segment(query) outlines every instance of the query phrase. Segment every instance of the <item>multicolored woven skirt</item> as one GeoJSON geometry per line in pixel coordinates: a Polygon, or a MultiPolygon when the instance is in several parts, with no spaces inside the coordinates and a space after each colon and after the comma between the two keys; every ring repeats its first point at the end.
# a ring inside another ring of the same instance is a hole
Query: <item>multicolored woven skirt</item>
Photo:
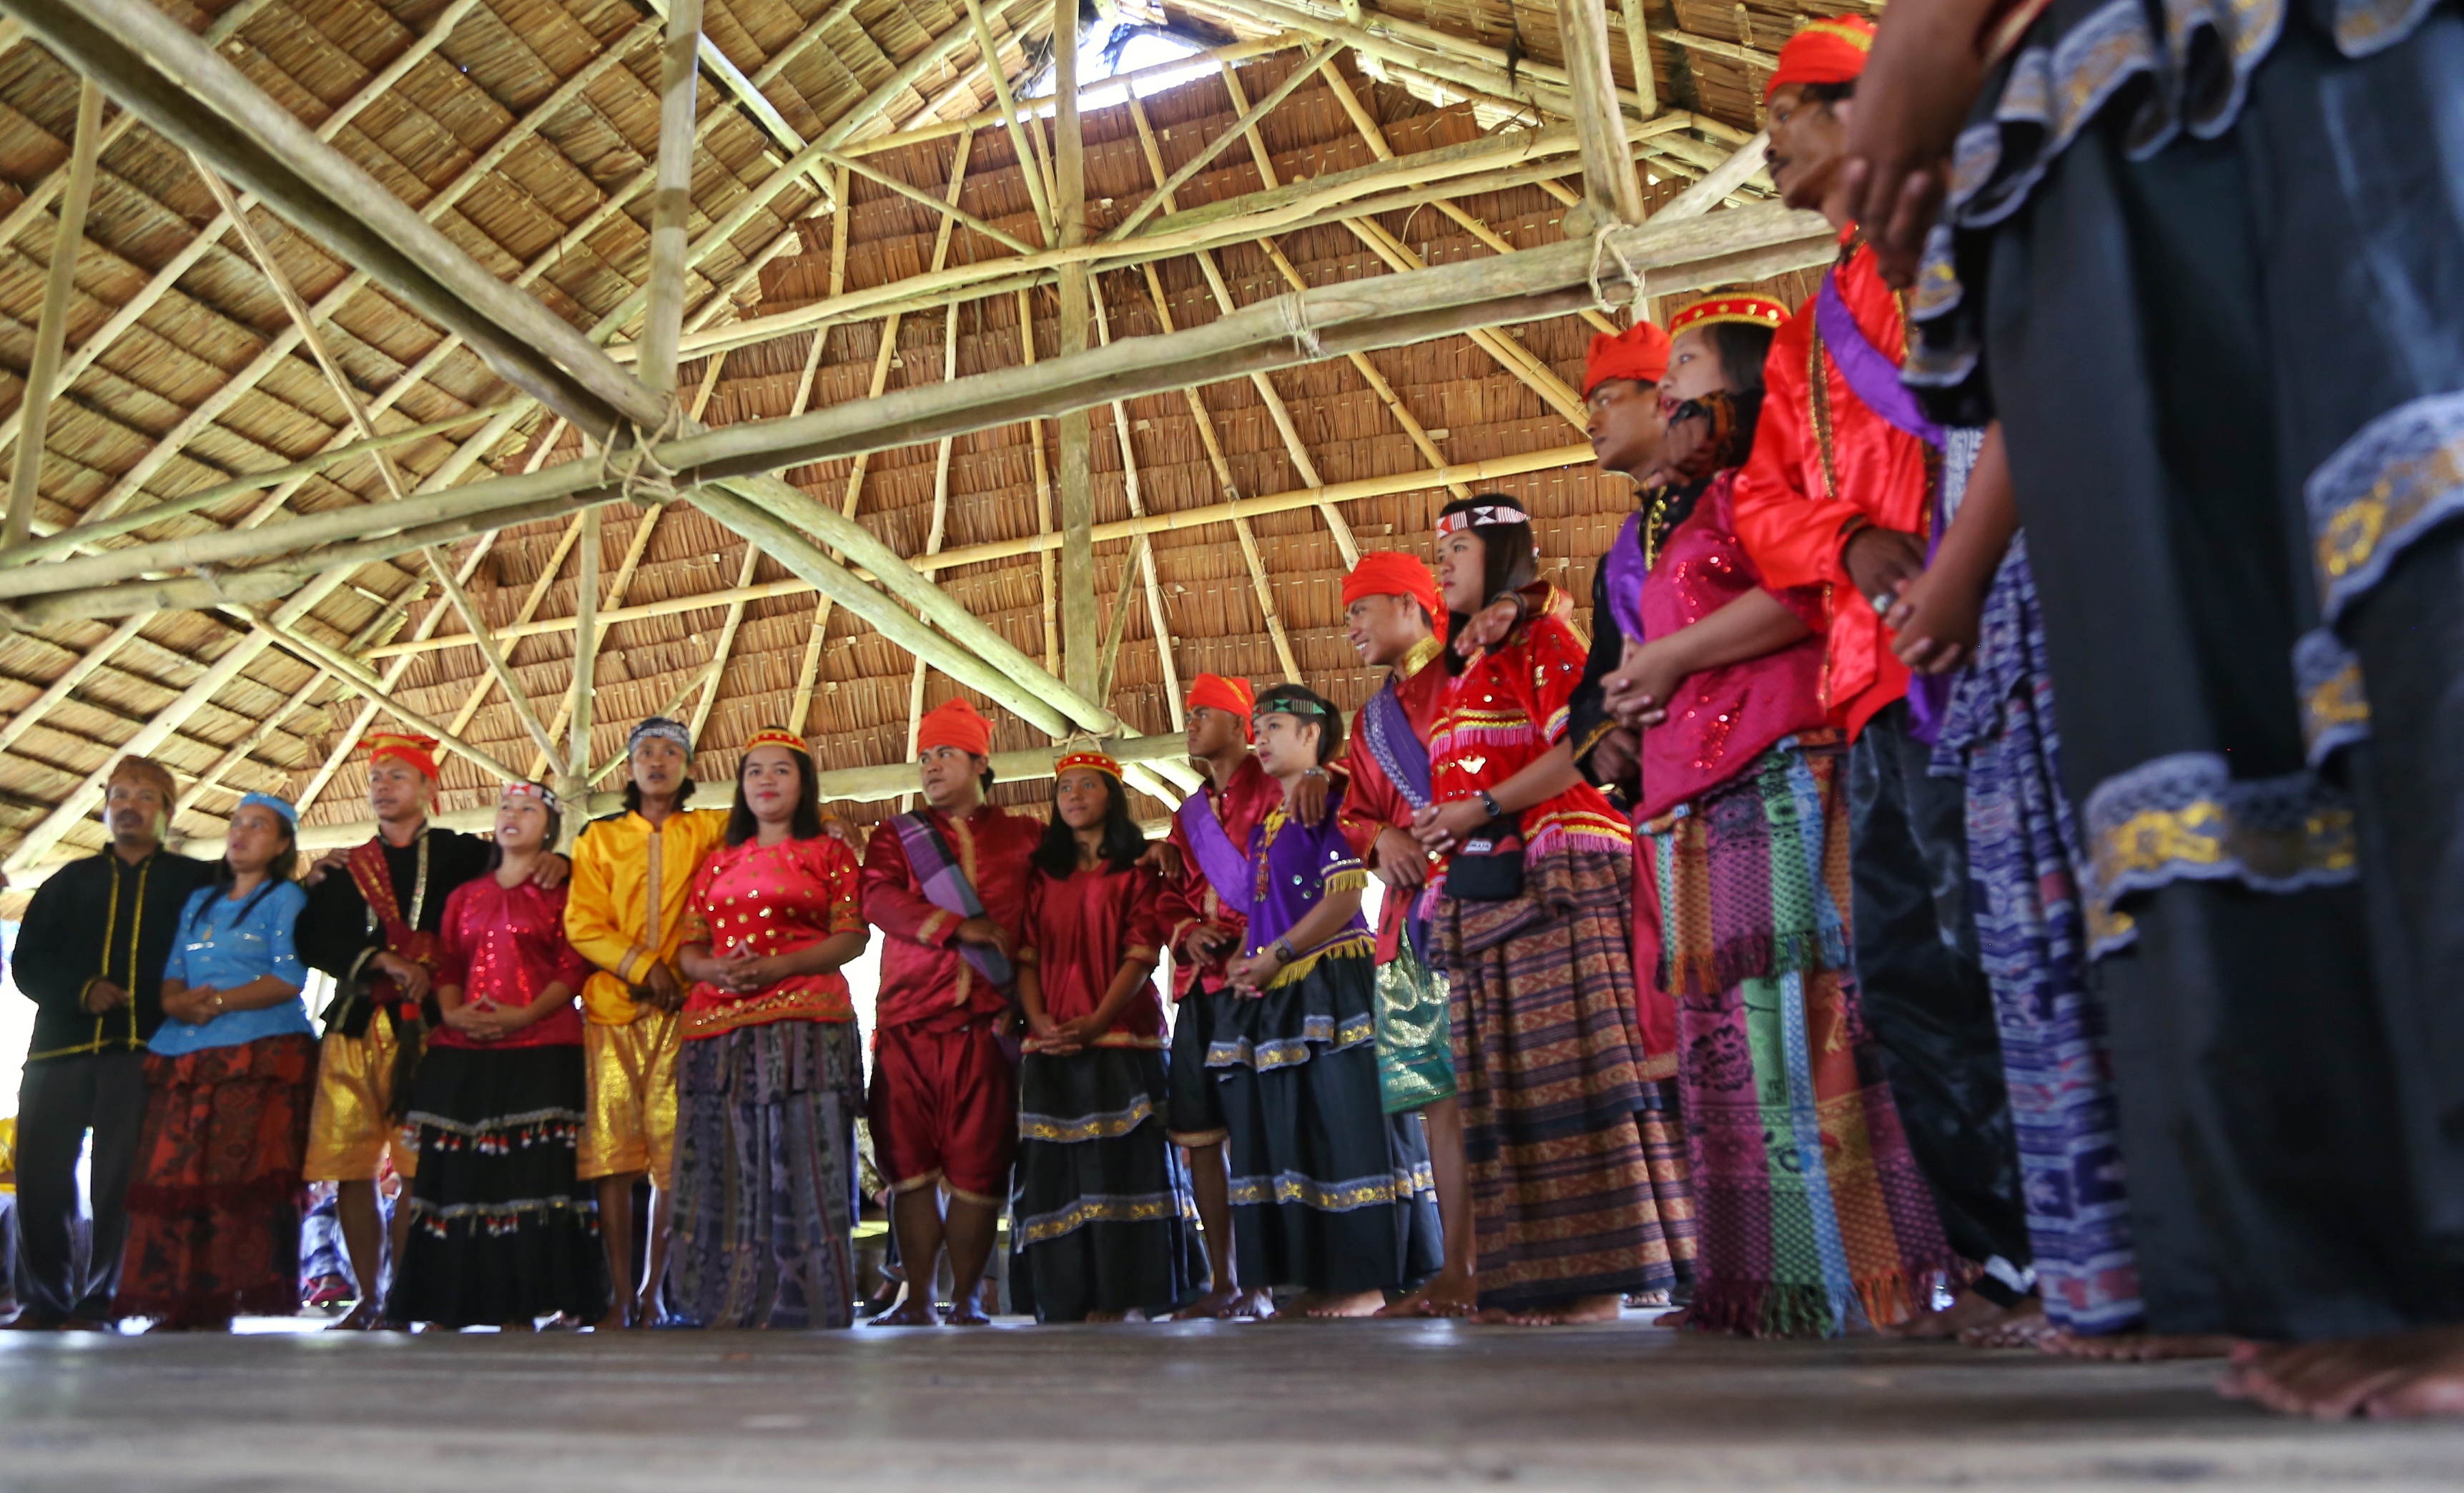
{"type": "Polygon", "coordinates": [[[1528,857],[1524,895],[1504,903],[1466,901],[1440,894],[1431,900],[1432,951],[1449,977],[1455,1070],[1461,1093],[1482,1306],[1507,1309],[1548,1307],[1590,1296],[1672,1289],[1693,1253],[1693,1197],[1674,1153],[1661,1092],[1647,1078],[1636,1019],[1630,933],[1633,857],[1560,845],[1528,857]]]}
{"type": "Polygon", "coordinates": [[[684,1042],[678,1065],[679,1120],[673,1190],[668,1304],[680,1318],[703,1328],[846,1328],[853,1315],[854,1123],[864,1104],[860,1043],[855,1023],[784,1020],[684,1042]]]}
{"type": "Polygon", "coordinates": [[[1383,1109],[1390,1114],[1413,1112],[1457,1094],[1451,1042],[1451,1018],[1446,977],[1424,964],[1405,938],[1393,958],[1378,964],[1375,971],[1376,1052],[1383,1109]]]}
{"type": "Polygon", "coordinates": [[[405,1122],[417,1132],[422,1163],[404,1202],[411,1214],[405,1250],[385,1303],[389,1320],[452,1327],[509,1324],[561,1314],[587,1323],[605,1315],[610,1296],[594,1186],[577,1179],[577,1151],[584,1116],[584,1060],[578,1043],[489,1050],[431,1044],[422,1058],[405,1122]]]}
{"type": "Polygon", "coordinates": [[[1215,995],[1207,1070],[1217,1080],[1225,1123],[1238,1278],[1247,1287],[1295,1286],[1334,1295],[1404,1288],[1434,1273],[1440,1263],[1439,1226],[1428,1151],[1418,1116],[1383,1112],[1374,1039],[1374,962],[1364,941],[1359,953],[1320,954],[1306,974],[1256,996],[1215,995]]]}
{"type": "Polygon", "coordinates": [[[311,1036],[286,1035],[169,1057],[146,1055],[147,1102],[127,1204],[130,1224],[114,1315],[149,1317],[177,1328],[220,1328],[241,1313],[288,1316],[298,1310],[301,1171],[315,1085],[317,1043],[311,1036]]]}
{"type": "Polygon", "coordinates": [[[1876,1044],[1862,1024],[1851,963],[1848,801],[1835,733],[1781,741],[1738,777],[1647,826],[1646,843],[1659,887],[1663,952],[1660,979],[1678,1003],[1680,1085],[1702,1233],[1691,1322],[1705,1329],[1771,1336],[1835,1336],[1902,1320],[1927,1303],[1933,1275],[1956,1265],[1902,1131],[1876,1044]]]}
{"type": "Polygon", "coordinates": [[[1965,777],[1969,873],[1982,963],[1992,990],[2039,1292],[2050,1322],[2079,1334],[2108,1333],[2135,1326],[2143,1315],[2103,999],[2088,982],[2077,824],[2059,782],[2059,742],[2041,617],[2022,536],[2015,539],[1985,601],[1976,663],[1960,677],[1934,757],[1934,771],[1965,777]]]}
{"type": "Polygon", "coordinates": [[[1026,1053],[1021,1064],[1019,1134],[1012,1210],[1013,1260],[1010,1281],[1013,1307],[1045,1322],[1081,1322],[1091,1312],[1167,1314],[1196,1296],[1206,1277],[1188,1176],[1164,1131],[1167,1089],[1165,1053],[1150,1047],[1098,1046],[1068,1054],[1026,1053]]]}

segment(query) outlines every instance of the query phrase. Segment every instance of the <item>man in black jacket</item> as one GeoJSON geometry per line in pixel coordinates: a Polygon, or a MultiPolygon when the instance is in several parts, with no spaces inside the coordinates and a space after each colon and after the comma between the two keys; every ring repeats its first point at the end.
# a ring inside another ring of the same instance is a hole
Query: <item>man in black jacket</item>
{"type": "Polygon", "coordinates": [[[64,866],[36,890],[25,914],[15,958],[17,985],[38,1007],[21,1085],[18,1144],[19,1293],[25,1307],[15,1326],[33,1328],[106,1328],[126,1233],[124,1198],[136,1158],[146,1098],[143,1072],[144,1047],[163,1020],[159,984],[182,912],[192,891],[213,881],[214,866],[162,849],[177,790],[167,770],[148,759],[130,756],[116,763],[106,788],[105,822],[113,840],[111,850],[64,866]],[[92,1131],[89,1245],[81,1262],[76,1249],[77,1163],[88,1131],[92,1131]]]}

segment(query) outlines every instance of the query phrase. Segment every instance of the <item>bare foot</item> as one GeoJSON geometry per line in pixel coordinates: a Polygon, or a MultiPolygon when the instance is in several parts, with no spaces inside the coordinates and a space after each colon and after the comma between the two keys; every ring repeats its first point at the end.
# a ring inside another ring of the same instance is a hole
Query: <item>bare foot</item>
{"type": "Polygon", "coordinates": [[[989,1326],[992,1319],[983,1309],[976,1293],[959,1296],[953,1304],[945,1319],[949,1325],[960,1327],[989,1326]]]}
{"type": "Polygon", "coordinates": [[[1567,1326],[1617,1321],[1621,1315],[1623,1304],[1621,1294],[1604,1294],[1582,1297],[1547,1306],[1509,1311],[1499,1314],[1499,1319],[1513,1325],[1538,1327],[1567,1326]]]}
{"type": "Polygon", "coordinates": [[[2041,1299],[2033,1295],[2008,1310],[1998,1321],[1962,1330],[1958,1339],[1963,1346],[1984,1349],[2010,1349],[2029,1347],[2051,1335],[2056,1329],[2047,1317],[2041,1299]]]}
{"type": "Polygon", "coordinates": [[[381,1308],[373,1302],[363,1301],[342,1318],[329,1325],[327,1330],[357,1331],[381,1330],[387,1325],[383,1320],[381,1308]]]}
{"type": "Polygon", "coordinates": [[[1995,1327],[2009,1311],[1972,1289],[1962,1289],[1947,1308],[1922,1311],[1899,1324],[1878,1327],[1877,1332],[1883,1337],[1924,1341],[1947,1341],[1970,1329],[1995,1327]]]}
{"type": "Polygon", "coordinates": [[[2225,1357],[2234,1352],[2239,1340],[2224,1335],[2119,1333],[2096,1335],[2082,1335],[2057,1329],[2035,1342],[2039,1350],[2053,1355],[2110,1362],[2145,1362],[2166,1360],[2225,1357]]]}
{"type": "Polygon", "coordinates": [[[628,1328],[649,1328],[660,1321],[659,1289],[655,1284],[634,1297],[632,1307],[628,1328]]]}
{"type": "Polygon", "coordinates": [[[1244,1293],[1231,1287],[1215,1287],[1208,1290],[1204,1295],[1174,1314],[1173,1320],[1220,1320],[1235,1316],[1247,1298],[1244,1293]]]}
{"type": "Polygon", "coordinates": [[[1270,1320],[1279,1314],[1270,1290],[1265,1288],[1254,1288],[1244,1292],[1232,1310],[1233,1317],[1256,1320],[1270,1320]]]}
{"type": "Polygon", "coordinates": [[[869,1319],[868,1326],[890,1328],[924,1328],[941,1326],[941,1320],[929,1299],[921,1296],[902,1296],[898,1303],[881,1314],[869,1319]]]}
{"type": "Polygon", "coordinates": [[[1653,1327],[1683,1330],[1692,1328],[1691,1307],[1685,1307],[1668,1312],[1655,1319],[1653,1327]]]}
{"type": "Polygon", "coordinates": [[[2382,1388],[2363,1402],[2362,1413],[2374,1418],[2418,1418],[2464,1416],[2464,1328],[2450,1328],[2409,1335],[2424,1340],[2425,1352],[2395,1382],[2382,1388]]]}
{"type": "Polygon", "coordinates": [[[1302,1309],[1299,1314],[1309,1319],[1318,1320],[1375,1316],[1386,1304],[1383,1291],[1373,1289],[1367,1291],[1346,1294],[1324,1294],[1302,1309]]]}
{"type": "Polygon", "coordinates": [[[1380,1317],[1463,1319],[1479,1315],[1477,1280],[1474,1276],[1442,1271],[1417,1290],[1374,1314],[1380,1317]]]}
{"type": "Polygon", "coordinates": [[[1655,1309],[1670,1307],[1672,1300],[1671,1292],[1665,1289],[1631,1292],[1624,1297],[1623,1304],[1626,1307],[1634,1309],[1655,1309]]]}
{"type": "Polygon", "coordinates": [[[2300,1345],[2241,1345],[2233,1353],[2233,1368],[2218,1390],[2228,1397],[2250,1399],[2277,1413],[2332,1419],[2365,1414],[2393,1416],[2459,1413],[2464,1402],[2464,1328],[2453,1328],[2300,1345]]]}

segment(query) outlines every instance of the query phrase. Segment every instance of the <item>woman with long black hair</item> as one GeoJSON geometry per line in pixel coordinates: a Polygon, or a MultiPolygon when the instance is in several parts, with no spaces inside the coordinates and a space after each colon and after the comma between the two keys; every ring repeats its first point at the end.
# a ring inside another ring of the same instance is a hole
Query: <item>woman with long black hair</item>
{"type": "Polygon", "coordinates": [[[299,998],[306,977],[293,940],[294,925],[306,899],[296,881],[296,811],[283,800],[251,792],[231,815],[226,855],[213,883],[188,897],[161,983],[164,1021],[147,1045],[147,1103],[128,1200],[130,1231],[113,1315],[152,1317],[163,1329],[222,1329],[240,1313],[286,1315],[297,1308],[300,1219],[298,1195],[317,1060],[315,1038],[299,998]]]}
{"type": "Polygon", "coordinates": [[[800,737],[773,727],[754,736],[741,761],[725,845],[707,859],[694,880],[687,935],[677,961],[693,983],[683,1010],[669,1306],[686,1321],[704,1328],[847,1328],[853,1312],[853,1129],[864,1092],[855,1012],[842,968],[867,945],[857,862],[846,845],[822,831],[815,767],[800,737]]]}
{"type": "Polygon", "coordinates": [[[417,1131],[423,1162],[409,1188],[407,1240],[387,1298],[388,1320],[459,1328],[491,1324],[523,1331],[549,1315],[595,1323],[607,1309],[608,1279],[593,1186],[579,1180],[576,1154],[585,1114],[582,1020],[575,1001],[590,968],[562,931],[567,890],[536,886],[533,871],[559,836],[562,807],[551,790],[537,782],[513,782],[502,790],[488,871],[454,889],[446,904],[435,994],[443,1022],[431,1033],[410,1096],[406,1124],[417,1131]]]}
{"type": "Polygon", "coordinates": [[[1068,752],[1056,764],[1053,814],[1035,855],[1017,955],[1017,991],[1029,1026],[1020,1069],[1019,1140],[1013,1198],[1013,1301],[1044,1322],[1113,1321],[1169,1313],[1197,1293],[1204,1269],[1195,1255],[1195,1209],[1186,1176],[1165,1133],[1167,1040],[1160,999],[1153,977],[1163,948],[1160,878],[1137,864],[1147,845],[1131,816],[1117,762],[1098,751],[1068,752]]]}
{"type": "Polygon", "coordinates": [[[1529,515],[1511,497],[1488,493],[1447,504],[1439,520],[1440,583],[1449,609],[1471,617],[1454,645],[1465,659],[1429,744],[1435,804],[1419,813],[1413,831],[1426,848],[1449,857],[1429,898],[1434,961],[1448,972],[1482,1307],[1531,1326],[1615,1318],[1627,1292],[1671,1289],[1677,1279],[1639,1119],[1653,1104],[1637,1021],[1630,931],[1634,848],[1628,821],[1579,775],[1569,737],[1569,703],[1584,669],[1585,645],[1534,584],[1536,559],[1529,515]]]}

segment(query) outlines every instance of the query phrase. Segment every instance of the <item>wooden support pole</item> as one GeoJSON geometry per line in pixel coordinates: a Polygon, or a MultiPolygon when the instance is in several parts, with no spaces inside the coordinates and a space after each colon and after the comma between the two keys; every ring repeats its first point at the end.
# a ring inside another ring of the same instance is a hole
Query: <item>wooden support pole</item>
{"type": "Polygon", "coordinates": [[[94,77],[81,79],[70,179],[61,205],[37,330],[36,344],[23,397],[24,433],[12,472],[10,503],[0,532],[0,551],[13,550],[30,540],[43,461],[43,447],[56,372],[64,345],[69,306],[84,222],[91,195],[101,131],[102,89],[94,77]]]}
{"type": "MultiPolygon", "coordinates": [[[[703,10],[702,0],[668,0],[668,15],[661,55],[660,117],[648,276],[649,302],[636,375],[652,390],[672,396],[677,388],[677,342],[682,331],[695,137],[697,82],[703,10]]],[[[573,773],[580,775],[587,764],[578,756],[573,773]]]]}
{"type": "Polygon", "coordinates": [[[1660,113],[1656,72],[1643,8],[1644,0],[1620,0],[1621,16],[1629,52],[1638,104],[1642,117],[1647,120],[1660,113]]]}
{"type": "Polygon", "coordinates": [[[998,48],[984,14],[981,0],[964,0],[981,55],[987,60],[989,79],[995,94],[1000,121],[1006,130],[1042,229],[1046,248],[1057,242],[1058,226],[1042,173],[1036,168],[1015,100],[1002,67],[998,65],[998,48]]]}
{"type": "MultiPolygon", "coordinates": [[[[1046,550],[1039,552],[1041,612],[1044,643],[1043,663],[1047,671],[1058,674],[1063,667],[1058,614],[1058,591],[1054,552],[1046,550]]],[[[1053,493],[1041,422],[1031,420],[1025,423],[1036,498],[1038,533],[1048,535],[1054,531],[1053,493]]],[[[1032,294],[1021,288],[1015,295],[1022,353],[1021,365],[1033,365],[1037,356],[1032,294]]]]}
{"type": "Polygon", "coordinates": [[[1649,213],[1641,184],[1632,163],[1626,130],[1611,65],[1604,0],[1556,0],[1561,42],[1574,100],[1576,126],[1582,140],[1586,199],[1601,222],[1640,223],[1649,213]]]}
{"type": "MultiPolygon", "coordinates": [[[[1100,642],[1090,530],[1093,522],[1090,420],[1084,407],[1062,412],[1056,420],[1060,528],[1063,536],[1059,578],[1065,681],[1084,695],[1095,690],[1100,642]]],[[[1082,131],[1078,103],[1079,0],[1054,0],[1056,201],[1063,251],[1082,248],[1089,240],[1082,131]]],[[[1082,260],[1062,268],[1059,299],[1059,355],[1066,358],[1088,351],[1090,316],[1089,274],[1082,260]]]]}
{"type": "MultiPolygon", "coordinates": [[[[1184,709],[1173,649],[1173,643],[1152,546],[1143,542],[1136,544],[1135,569],[1141,576],[1151,622],[1158,653],[1159,677],[1175,730],[1184,728],[1184,709]]],[[[1133,435],[1133,425],[1126,401],[1111,401],[1115,435],[1123,465],[1125,494],[1132,516],[1142,516],[1145,511],[1133,435]]],[[[1099,281],[1090,286],[1097,333],[1104,345],[1110,345],[1109,324],[1099,281]]],[[[1117,646],[1108,644],[1101,686],[1095,697],[1110,705],[1111,660],[1117,646]]]]}
{"type": "Polygon", "coordinates": [[[570,775],[578,779],[587,773],[593,719],[596,656],[599,638],[598,614],[602,543],[600,516],[595,509],[584,514],[577,597],[576,644],[570,715],[570,775]]]}
{"type": "MultiPolygon", "coordinates": [[[[306,683],[223,753],[175,801],[171,815],[175,823],[209,793],[214,791],[225,775],[248,759],[256,749],[274,736],[287,721],[336,677],[331,669],[319,663],[306,683]]],[[[383,610],[341,647],[344,653],[359,658],[369,645],[387,640],[407,619],[407,611],[425,595],[425,587],[415,583],[400,598],[383,610]]]]}
{"type": "MultiPolygon", "coordinates": [[[[451,731],[445,725],[392,695],[375,674],[343,651],[306,633],[297,623],[250,618],[254,629],[310,663],[329,669],[343,685],[417,731],[436,736],[442,746],[471,761],[500,781],[519,780],[513,769],[451,731]]],[[[246,608],[233,608],[235,614],[248,618],[246,608]]]]}

